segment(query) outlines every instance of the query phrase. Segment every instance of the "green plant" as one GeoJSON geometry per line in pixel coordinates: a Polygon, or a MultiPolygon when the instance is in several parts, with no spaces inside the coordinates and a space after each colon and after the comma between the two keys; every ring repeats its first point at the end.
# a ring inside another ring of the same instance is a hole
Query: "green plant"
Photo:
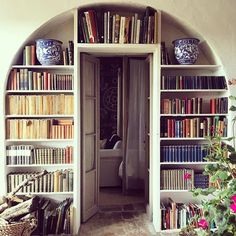
{"type": "Polygon", "coordinates": [[[197,236],[197,232],[195,231],[194,227],[189,225],[190,226],[188,226],[180,231],[179,236],[197,236]]]}
{"type": "MultiPolygon", "coordinates": [[[[236,121],[236,116],[232,119],[233,129],[233,137],[229,138],[223,138],[219,129],[214,132],[214,136],[207,137],[209,143],[206,148],[210,151],[208,156],[205,159],[213,164],[206,164],[204,174],[208,175],[211,183],[208,189],[196,189],[192,190],[193,196],[198,197],[203,196],[202,204],[203,210],[203,214],[202,218],[198,218],[198,227],[199,225],[198,235],[211,236],[209,235],[230,236],[236,236],[236,166],[235,168],[236,160],[235,137],[234,132],[236,121]],[[215,226],[214,230],[211,229],[215,226]]],[[[236,111],[236,106],[231,106],[230,111],[236,111]]],[[[236,101],[236,97],[230,96],[232,100],[236,101]]]]}

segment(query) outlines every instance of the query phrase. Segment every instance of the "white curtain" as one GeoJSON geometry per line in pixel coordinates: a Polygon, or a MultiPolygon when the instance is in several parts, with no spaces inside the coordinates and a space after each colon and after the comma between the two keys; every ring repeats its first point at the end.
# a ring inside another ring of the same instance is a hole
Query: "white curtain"
{"type": "Polygon", "coordinates": [[[143,188],[144,182],[145,158],[145,100],[146,94],[145,80],[146,76],[145,71],[145,61],[136,59],[130,59],[130,67],[129,80],[128,111],[128,115],[126,147],[125,157],[126,167],[126,189],[134,189],[143,188]]]}

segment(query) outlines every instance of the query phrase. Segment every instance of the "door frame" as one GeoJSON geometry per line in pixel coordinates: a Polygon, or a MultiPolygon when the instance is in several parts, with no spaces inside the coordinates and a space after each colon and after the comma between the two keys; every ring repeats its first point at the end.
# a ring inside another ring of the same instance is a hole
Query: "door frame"
{"type": "MultiPolygon", "coordinates": [[[[130,47],[130,49],[126,47],[119,47],[119,49],[115,47],[110,47],[104,48],[103,45],[100,47],[89,47],[86,45],[83,47],[78,48],[78,57],[80,62],[80,57],[82,52],[89,53],[94,56],[104,55],[108,55],[121,56],[128,55],[132,56],[152,54],[153,62],[152,60],[153,76],[150,81],[150,145],[149,149],[150,151],[150,155],[149,196],[149,206],[147,206],[146,212],[150,221],[152,221],[154,226],[156,230],[159,228],[160,222],[159,216],[160,202],[160,148],[158,144],[158,140],[160,136],[160,121],[159,119],[160,113],[159,109],[160,105],[160,83],[159,79],[161,78],[160,57],[159,59],[160,51],[160,44],[156,45],[147,45],[140,47],[130,47]]],[[[100,158],[98,158],[98,162],[100,166],[100,158]]],[[[81,189],[77,190],[81,192],[81,189]]],[[[80,71],[79,68],[78,66],[78,71],[80,71]]]]}

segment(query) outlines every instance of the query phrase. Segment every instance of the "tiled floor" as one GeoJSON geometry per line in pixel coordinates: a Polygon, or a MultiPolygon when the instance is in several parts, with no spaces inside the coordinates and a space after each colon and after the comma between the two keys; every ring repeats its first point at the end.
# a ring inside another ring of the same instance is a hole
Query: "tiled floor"
{"type": "Polygon", "coordinates": [[[144,200],[142,194],[128,195],[122,195],[120,189],[113,188],[103,189],[100,193],[100,211],[94,216],[85,223],[81,225],[79,236],[150,236],[155,235],[155,233],[152,225],[148,219],[145,213],[145,209],[144,200]]]}
{"type": "Polygon", "coordinates": [[[144,202],[143,191],[134,191],[134,190],[127,195],[123,195],[122,193],[122,189],[118,187],[114,187],[110,188],[100,188],[99,198],[99,202],[100,206],[113,205],[120,205],[136,203],[142,203],[144,202]]]}
{"type": "Polygon", "coordinates": [[[80,232],[79,236],[148,236],[155,235],[154,230],[145,213],[145,209],[144,204],[136,203],[138,204],[134,204],[118,205],[101,207],[100,212],[93,217],[86,223],[81,226],[80,232]]]}

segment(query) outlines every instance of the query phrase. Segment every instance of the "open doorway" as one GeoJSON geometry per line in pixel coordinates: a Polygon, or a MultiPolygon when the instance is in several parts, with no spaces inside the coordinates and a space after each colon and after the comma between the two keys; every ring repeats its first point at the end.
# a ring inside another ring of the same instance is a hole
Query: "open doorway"
{"type": "Polygon", "coordinates": [[[98,211],[99,207],[114,206],[116,205],[121,206],[136,204],[148,205],[149,197],[149,176],[148,172],[149,166],[149,101],[150,76],[149,73],[150,66],[150,62],[147,56],[142,56],[100,57],[100,55],[96,57],[82,54],[81,59],[82,66],[81,77],[82,84],[81,88],[82,130],[82,215],[82,221],[85,221],[98,211]]]}
{"type": "Polygon", "coordinates": [[[131,209],[131,204],[145,204],[144,184],[145,156],[145,119],[146,95],[147,89],[145,75],[145,58],[121,57],[101,57],[100,60],[100,151],[99,149],[100,163],[99,190],[99,204],[101,208],[109,206],[126,206],[131,209]],[[133,157],[134,155],[138,158],[133,157]]]}

